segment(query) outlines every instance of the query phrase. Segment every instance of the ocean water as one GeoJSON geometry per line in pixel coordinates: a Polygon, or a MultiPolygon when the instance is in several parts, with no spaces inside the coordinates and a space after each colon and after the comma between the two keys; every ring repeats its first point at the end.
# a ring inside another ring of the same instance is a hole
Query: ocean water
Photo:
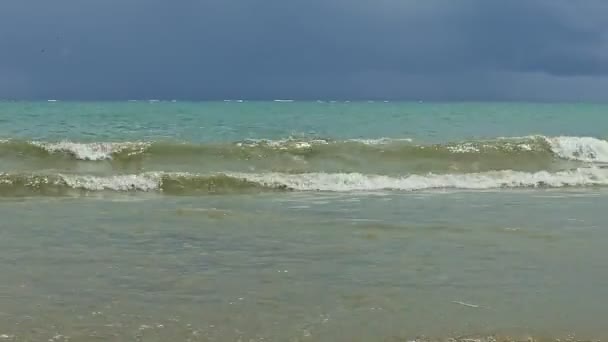
{"type": "Polygon", "coordinates": [[[418,338],[436,340],[448,338],[481,340],[542,338],[595,339],[606,337],[605,321],[608,314],[608,260],[604,253],[608,240],[608,133],[608,104],[326,102],[163,102],[83,103],[59,102],[0,102],[0,341],[408,341],[418,338]]]}

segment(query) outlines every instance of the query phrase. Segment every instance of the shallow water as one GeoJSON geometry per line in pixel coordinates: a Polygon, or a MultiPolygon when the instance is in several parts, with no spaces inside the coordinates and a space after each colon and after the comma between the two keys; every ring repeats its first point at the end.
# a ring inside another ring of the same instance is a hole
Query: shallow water
{"type": "Polygon", "coordinates": [[[4,103],[0,103],[0,328],[0,341],[399,341],[424,335],[432,339],[474,335],[507,335],[526,340],[526,336],[600,338],[606,335],[608,268],[604,251],[608,241],[608,168],[608,141],[604,140],[608,106],[575,104],[251,103],[4,103]]]}
{"type": "Polygon", "coordinates": [[[45,340],[61,334],[76,340],[127,340],[140,336],[146,340],[316,340],[323,341],[384,340],[392,337],[439,336],[503,332],[561,337],[576,331],[581,336],[602,337],[608,310],[604,300],[608,295],[608,268],[603,251],[608,239],[605,223],[608,194],[603,191],[514,191],[510,192],[465,192],[402,194],[303,195],[299,194],[205,197],[102,197],[71,199],[48,199],[4,200],[0,206],[3,219],[0,240],[1,308],[0,333],[20,339],[45,340]]]}

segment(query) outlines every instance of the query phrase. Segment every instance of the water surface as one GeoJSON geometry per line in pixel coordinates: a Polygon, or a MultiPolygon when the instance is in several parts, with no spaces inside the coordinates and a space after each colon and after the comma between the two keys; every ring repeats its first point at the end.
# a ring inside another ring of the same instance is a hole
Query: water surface
{"type": "Polygon", "coordinates": [[[608,268],[603,251],[608,239],[606,226],[608,199],[608,142],[604,141],[607,106],[583,104],[377,103],[147,103],[0,103],[0,314],[0,339],[11,341],[96,341],[100,340],[185,341],[384,341],[480,335],[601,338],[606,334],[608,268]]]}

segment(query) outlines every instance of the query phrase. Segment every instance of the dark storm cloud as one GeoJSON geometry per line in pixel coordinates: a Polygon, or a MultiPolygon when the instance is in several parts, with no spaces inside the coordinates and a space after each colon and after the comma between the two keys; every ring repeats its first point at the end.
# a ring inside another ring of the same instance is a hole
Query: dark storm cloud
{"type": "Polygon", "coordinates": [[[597,88],[605,84],[608,71],[608,4],[602,0],[569,1],[563,0],[375,0],[178,0],[174,1],[158,0],[4,0],[0,5],[0,97],[94,99],[159,98],[209,99],[232,98],[357,98],[500,99],[572,99],[605,100],[597,88]]]}

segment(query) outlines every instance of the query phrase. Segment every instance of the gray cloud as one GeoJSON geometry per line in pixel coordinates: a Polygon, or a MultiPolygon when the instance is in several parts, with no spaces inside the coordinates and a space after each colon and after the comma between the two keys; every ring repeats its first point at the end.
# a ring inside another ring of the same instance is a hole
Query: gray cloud
{"type": "Polygon", "coordinates": [[[91,99],[162,98],[199,99],[244,98],[384,98],[452,100],[523,99],[561,100],[576,99],[605,100],[595,88],[606,84],[608,69],[608,4],[601,0],[572,1],[562,0],[408,0],[292,0],[183,0],[170,2],[162,0],[55,0],[4,0],[0,7],[0,97],[91,99]],[[526,94],[517,89],[531,89],[526,94]]]}

